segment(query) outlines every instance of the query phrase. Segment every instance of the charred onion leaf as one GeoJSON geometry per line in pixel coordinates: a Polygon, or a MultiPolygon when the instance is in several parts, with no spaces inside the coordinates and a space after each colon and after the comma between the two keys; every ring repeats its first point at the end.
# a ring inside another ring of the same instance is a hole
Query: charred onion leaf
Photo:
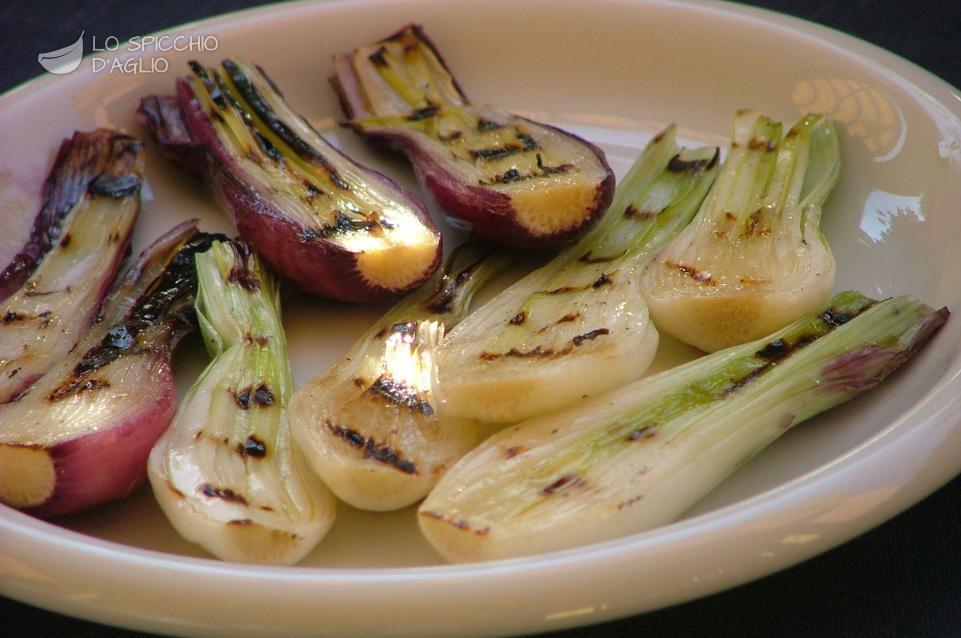
{"type": "Polygon", "coordinates": [[[75,344],[94,316],[128,248],[130,236],[140,207],[140,190],[143,156],[141,142],[112,130],[99,129],[88,133],[78,132],[63,142],[53,168],[44,186],[42,207],[35,220],[31,237],[12,262],[0,275],[0,377],[0,404],[10,401],[60,361],[75,344]]]}
{"type": "Polygon", "coordinates": [[[566,243],[584,233],[609,205],[614,188],[614,177],[600,149],[567,132],[514,115],[469,104],[436,49],[419,26],[411,25],[382,40],[335,57],[335,76],[332,80],[354,131],[402,150],[414,165],[422,185],[446,212],[469,223],[475,235],[512,247],[539,248],[566,243]]]}
{"type": "Polygon", "coordinates": [[[328,530],[335,516],[335,502],[329,490],[315,477],[294,447],[287,426],[287,403],[293,388],[280,312],[279,288],[258,257],[243,242],[216,242],[196,259],[198,281],[197,316],[212,361],[186,395],[170,427],[151,452],[148,471],[154,494],[168,518],[181,535],[222,559],[251,563],[294,564],[310,551],[328,530]]]}
{"type": "Polygon", "coordinates": [[[841,164],[838,136],[833,122],[820,114],[807,114],[782,137],[780,124],[747,109],[736,114],[730,153],[711,192],[692,223],[658,255],[642,276],[642,289],[657,326],[685,342],[709,352],[762,337],[819,307],[828,298],[834,285],[835,263],[830,247],[819,228],[822,206],[838,180],[841,164]]]}
{"type": "Polygon", "coordinates": [[[89,329],[68,356],[17,399],[0,407],[0,501],[38,516],[53,516],[76,512],[105,502],[125,497],[145,480],[148,452],[172,418],[177,400],[171,368],[171,353],[184,335],[194,329],[192,306],[196,283],[193,266],[193,255],[209,246],[212,236],[196,232],[195,223],[188,221],[161,237],[121,276],[103,304],[99,321],[89,329]]]}
{"type": "Polygon", "coordinates": [[[191,62],[192,75],[177,80],[177,97],[144,97],[138,110],[140,120],[150,128],[165,154],[190,172],[206,175],[209,185],[234,220],[240,236],[280,273],[305,291],[321,296],[350,301],[368,301],[410,290],[428,278],[440,263],[441,239],[421,202],[387,177],[352,161],[324,140],[286,101],[260,67],[228,58],[220,68],[206,68],[191,62]]]}
{"type": "Polygon", "coordinates": [[[138,119],[148,127],[157,143],[162,154],[184,170],[199,178],[204,178],[207,174],[208,159],[205,145],[192,136],[182,115],[176,96],[159,96],[151,95],[142,99],[137,112],[138,119]]]}
{"type": "Polygon", "coordinates": [[[465,316],[472,297],[485,281],[505,264],[507,260],[473,244],[457,249],[451,256],[442,272],[392,309],[352,346],[351,350],[323,374],[310,381],[293,396],[290,414],[292,432],[315,470],[337,496],[355,507],[372,510],[390,510],[406,506],[425,496],[445,470],[479,441],[480,432],[475,422],[446,415],[438,409],[432,390],[436,375],[436,351],[446,329],[465,316]]]}
{"type": "Polygon", "coordinates": [[[463,458],[444,476],[419,509],[420,526],[432,545],[451,561],[482,560],[542,552],[615,538],[671,522],[741,465],[794,425],[872,388],[908,359],[943,325],[949,314],[903,296],[878,303],[854,291],[839,294],[825,306],[767,338],[728,349],[644,379],[578,405],[573,409],[525,421],[490,438],[463,458]]]}
{"type": "Polygon", "coordinates": [[[597,225],[577,243],[491,300],[450,332],[441,348],[439,366],[441,400],[449,414],[492,422],[512,422],[557,409],[585,396],[615,388],[642,375],[653,358],[659,339],[638,289],[638,278],[646,263],[691,220],[717,173],[717,149],[680,150],[675,141],[675,126],[671,126],[653,139],[618,186],[613,203],[597,225]]]}

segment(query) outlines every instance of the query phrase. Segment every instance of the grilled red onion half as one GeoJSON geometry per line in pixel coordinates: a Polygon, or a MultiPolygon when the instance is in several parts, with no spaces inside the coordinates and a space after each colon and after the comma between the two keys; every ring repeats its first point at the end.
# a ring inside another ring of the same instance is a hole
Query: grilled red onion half
{"type": "Polygon", "coordinates": [[[43,189],[43,202],[27,242],[0,276],[0,405],[16,397],[64,357],[90,323],[128,249],[129,240],[140,206],[140,189],[143,160],[142,142],[112,130],[100,129],[88,133],[78,132],[63,143],[43,189]]]}
{"type": "Polygon", "coordinates": [[[190,172],[204,174],[216,196],[235,221],[239,234],[280,274],[311,294],[348,301],[368,301],[407,291],[424,281],[439,265],[442,241],[422,202],[383,175],[356,163],[332,147],[289,105],[261,68],[228,58],[218,70],[191,63],[193,74],[177,81],[177,98],[149,96],[142,100],[138,116],[152,131],[165,154],[190,172]]]}
{"type": "Polygon", "coordinates": [[[145,480],[147,455],[156,440],[167,427],[175,410],[176,399],[170,355],[182,337],[194,329],[193,303],[196,289],[194,254],[206,249],[215,237],[196,230],[194,221],[180,225],[156,241],[123,275],[105,300],[97,323],[83,336],[71,354],[13,402],[0,406],[0,502],[42,517],[70,514],[127,495],[145,480]]]}
{"type": "Polygon", "coordinates": [[[474,234],[512,248],[539,248],[567,243],[585,232],[611,203],[615,178],[599,148],[565,131],[504,112],[470,104],[437,51],[418,25],[410,25],[385,39],[335,57],[335,76],[331,80],[340,97],[351,127],[360,134],[385,143],[407,154],[422,185],[448,214],[469,224],[474,234]]]}

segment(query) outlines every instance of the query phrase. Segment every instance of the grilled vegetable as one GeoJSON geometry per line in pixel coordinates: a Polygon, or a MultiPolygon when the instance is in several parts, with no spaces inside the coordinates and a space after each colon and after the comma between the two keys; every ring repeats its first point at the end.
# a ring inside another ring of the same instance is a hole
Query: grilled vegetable
{"type": "Polygon", "coordinates": [[[261,68],[228,58],[219,70],[191,63],[192,75],[177,81],[177,107],[171,98],[150,96],[141,101],[139,119],[150,127],[165,153],[193,173],[205,173],[213,191],[233,219],[241,236],[281,274],[309,293],[349,301],[366,301],[408,291],[428,278],[439,264],[442,242],[422,203],[388,178],[347,158],[324,140],[303,118],[294,112],[261,68]]]}
{"type": "Polygon", "coordinates": [[[820,114],[805,115],[782,139],[780,124],[748,110],[736,113],[730,154],[722,171],[696,218],[651,264],[642,277],[642,288],[657,327],[703,350],[712,351],[762,337],[813,311],[829,297],[834,284],[835,264],[831,250],[819,229],[822,206],[839,178],[841,159],[835,124],[820,114]]]}
{"type": "Polygon", "coordinates": [[[439,410],[431,392],[436,375],[436,351],[446,329],[465,316],[473,294],[507,260],[484,253],[478,246],[460,247],[449,259],[443,273],[392,309],[354,344],[347,355],[296,393],[291,404],[291,429],[317,473],[337,496],[359,509],[388,510],[406,506],[425,496],[445,470],[479,441],[480,431],[474,421],[450,417],[439,410]]]}
{"type": "Polygon", "coordinates": [[[210,236],[196,231],[194,222],[182,224],[155,242],[121,278],[105,301],[98,320],[66,358],[13,402],[0,406],[0,501],[38,516],[52,516],[72,513],[125,496],[145,481],[147,453],[173,417],[176,400],[170,357],[179,340],[194,327],[192,307],[195,285],[192,254],[209,246],[210,236]]]}
{"type": "Polygon", "coordinates": [[[197,178],[204,179],[208,173],[208,156],[205,145],[193,137],[182,114],[178,100],[175,96],[162,96],[150,95],[142,99],[137,111],[137,119],[148,128],[156,141],[161,153],[179,167],[197,178]]]}
{"type": "Polygon", "coordinates": [[[215,242],[208,251],[197,256],[198,293],[196,306],[202,334],[213,359],[185,396],[172,425],[150,453],[149,475],[154,494],[168,518],[182,536],[197,543],[221,559],[254,563],[293,564],[302,558],[326,534],[335,516],[335,501],[327,488],[314,476],[293,445],[287,426],[287,404],[293,388],[280,312],[279,288],[256,256],[241,242],[215,242]]]}
{"type": "Polygon", "coordinates": [[[53,168],[45,183],[42,206],[35,220],[30,238],[8,267],[0,275],[0,369],[0,404],[15,397],[61,360],[75,344],[94,316],[128,248],[130,236],[139,210],[141,175],[143,160],[142,145],[139,141],[111,130],[99,129],[88,133],[77,132],[62,144],[53,168]]]}
{"type": "Polygon", "coordinates": [[[450,414],[493,422],[513,422],[564,406],[587,395],[605,391],[637,378],[647,369],[657,349],[658,337],[638,288],[639,273],[654,254],[691,220],[717,172],[717,148],[678,151],[673,125],[654,138],[618,187],[613,204],[596,227],[574,245],[506,290],[458,325],[443,342],[439,362],[439,390],[445,408],[450,414]]]}
{"type": "Polygon", "coordinates": [[[566,411],[527,421],[491,437],[449,470],[418,511],[421,528],[433,546],[451,561],[491,559],[553,550],[622,536],[671,522],[747,460],[793,426],[872,387],[912,356],[947,321],[947,308],[936,311],[905,296],[877,303],[853,291],[836,296],[828,305],[767,338],[722,351],[628,385],[566,411]]]}
{"type": "Polygon", "coordinates": [[[438,53],[419,26],[411,25],[383,40],[335,57],[335,76],[332,81],[353,129],[362,135],[379,140],[404,152],[413,164],[421,184],[447,213],[469,224],[475,235],[512,247],[539,248],[566,243],[585,232],[610,204],[615,179],[600,149],[562,130],[497,110],[472,106],[467,100],[438,53]]]}

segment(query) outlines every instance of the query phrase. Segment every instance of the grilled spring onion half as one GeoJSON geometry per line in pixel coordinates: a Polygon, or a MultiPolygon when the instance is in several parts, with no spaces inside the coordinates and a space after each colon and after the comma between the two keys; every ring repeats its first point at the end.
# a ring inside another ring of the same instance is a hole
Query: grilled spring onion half
{"type": "Polygon", "coordinates": [[[508,261],[472,243],[454,250],[442,273],[385,314],[368,332],[360,337],[344,357],[297,392],[291,402],[290,417],[292,432],[314,469],[338,497],[356,507],[371,510],[395,510],[423,498],[445,471],[480,440],[481,430],[475,421],[448,416],[439,410],[431,392],[437,372],[436,353],[446,329],[465,317],[473,294],[508,261]]]}
{"type": "Polygon", "coordinates": [[[0,404],[10,401],[63,359],[90,324],[128,249],[130,236],[140,207],[140,189],[143,160],[142,143],[112,130],[99,129],[91,132],[78,132],[63,143],[43,189],[43,202],[27,242],[0,276],[0,404]]]}
{"type": "Polygon", "coordinates": [[[439,389],[444,408],[449,414],[492,422],[514,422],[565,406],[580,398],[617,387],[642,375],[654,357],[659,339],[639,290],[639,275],[652,256],[672,239],[692,218],[717,173],[718,150],[714,148],[678,150],[673,124],[650,142],[617,189],[613,203],[597,226],[571,247],[494,298],[452,330],[441,347],[439,368],[439,389]]]}
{"type": "Polygon", "coordinates": [[[149,455],[148,475],[156,498],[178,533],[222,559],[248,563],[294,564],[323,538],[335,518],[335,501],[329,490],[314,476],[293,445],[287,425],[288,401],[293,388],[280,312],[279,288],[258,257],[242,242],[215,242],[208,251],[197,256],[198,293],[196,307],[202,335],[213,360],[186,394],[171,425],[149,455]]]}
{"type": "Polygon", "coordinates": [[[704,351],[713,351],[762,337],[817,308],[828,299],[834,284],[835,262],[829,246],[819,229],[822,206],[838,180],[841,164],[838,134],[832,121],[820,114],[806,114],[782,137],[782,125],[747,109],[736,114],[730,152],[723,169],[694,221],[655,258],[643,275],[642,288],[657,327],[704,351]]]}
{"type": "Polygon", "coordinates": [[[875,302],[854,291],[839,294],[824,307],[764,339],[734,347],[644,379],[560,413],[523,422],[489,438],[450,470],[422,504],[418,516],[423,533],[441,554],[450,561],[483,560],[541,552],[614,538],[671,522],[738,467],[794,425],[873,387],[909,358],[947,321],[948,309],[934,310],[906,296],[875,302]]]}
{"type": "Polygon", "coordinates": [[[150,96],[142,100],[138,116],[151,129],[166,154],[192,173],[206,173],[213,192],[232,217],[242,239],[249,243],[277,272],[311,294],[349,301],[367,301],[408,291],[427,279],[441,262],[441,239],[421,201],[383,175],[356,163],[329,144],[289,106],[277,88],[259,67],[227,58],[219,70],[191,63],[192,74],[177,81],[177,98],[150,96]]]}
{"type": "Polygon", "coordinates": [[[360,134],[402,150],[412,162],[422,186],[448,214],[469,224],[475,235],[513,248],[539,248],[567,243],[587,230],[609,205],[614,188],[614,176],[599,148],[565,131],[504,112],[470,105],[438,52],[418,25],[410,25],[385,39],[335,57],[335,77],[331,79],[352,127],[360,134]]]}
{"type": "Polygon", "coordinates": [[[174,228],[142,253],[140,259],[123,273],[105,300],[97,320],[65,358],[14,401],[0,406],[0,502],[42,517],[68,514],[126,496],[145,481],[148,452],[173,417],[177,397],[171,367],[171,353],[184,335],[194,329],[192,306],[196,282],[193,265],[193,254],[208,247],[212,236],[197,232],[193,221],[174,228]]]}

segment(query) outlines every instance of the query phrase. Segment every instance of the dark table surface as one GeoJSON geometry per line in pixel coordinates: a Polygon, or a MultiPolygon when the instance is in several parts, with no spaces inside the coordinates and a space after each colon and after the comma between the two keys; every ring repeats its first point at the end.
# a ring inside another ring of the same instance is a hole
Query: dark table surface
{"type": "MultiPolygon", "coordinates": [[[[590,627],[551,634],[555,638],[676,635],[747,636],[961,636],[961,478],[956,478],[931,496],[885,524],[836,549],[787,570],[728,591],[668,609],[590,627]]],[[[192,20],[263,3],[256,0],[208,0],[135,2],[128,0],[83,0],[63,2],[13,0],[0,4],[0,91],[7,90],[39,73],[36,56],[43,43],[71,42],[81,28],[101,39],[111,34],[122,40],[192,20]]],[[[785,0],[749,2],[827,25],[881,46],[918,64],[957,87],[961,87],[961,2],[954,0],[927,3],[892,0],[848,0],[844,2],[785,0]]],[[[0,597],[0,636],[134,637],[146,635],[69,618],[0,597]]]]}

